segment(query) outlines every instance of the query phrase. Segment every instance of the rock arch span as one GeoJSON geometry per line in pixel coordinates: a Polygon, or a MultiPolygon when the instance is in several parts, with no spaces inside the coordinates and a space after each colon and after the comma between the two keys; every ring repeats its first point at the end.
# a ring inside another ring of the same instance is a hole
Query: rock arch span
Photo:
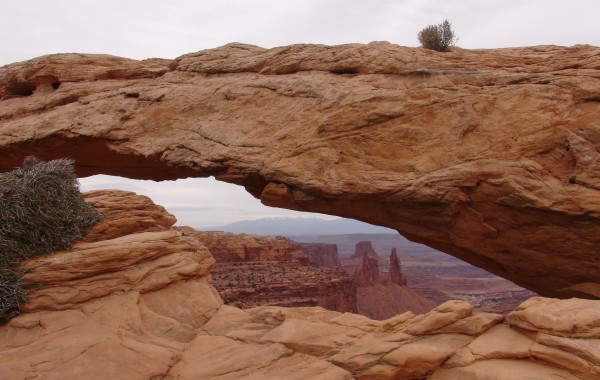
{"type": "Polygon", "coordinates": [[[191,54],[173,60],[153,59],[138,61],[103,55],[66,54],[46,56],[0,68],[0,171],[17,167],[25,156],[33,153],[44,159],[69,156],[76,160],[79,175],[106,174],[153,180],[211,176],[240,185],[266,205],[345,216],[396,229],[406,237],[448,253],[546,296],[600,298],[600,160],[600,48],[588,46],[561,47],[551,46],[489,50],[458,50],[445,54],[381,43],[334,46],[300,45],[269,49],[239,43],[191,54]]]}

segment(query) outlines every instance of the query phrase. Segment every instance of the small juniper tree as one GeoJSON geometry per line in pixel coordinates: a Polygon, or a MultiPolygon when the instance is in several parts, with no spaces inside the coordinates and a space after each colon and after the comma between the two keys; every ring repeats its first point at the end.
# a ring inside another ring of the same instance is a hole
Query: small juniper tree
{"type": "Polygon", "coordinates": [[[33,157],[27,157],[22,167],[7,173],[0,173],[0,323],[6,322],[19,313],[19,305],[26,301],[27,289],[22,283],[19,265],[22,260],[55,251],[69,248],[73,242],[82,236],[86,229],[100,219],[100,215],[85,203],[79,191],[79,185],[73,167],[73,160],[61,159],[48,162],[41,162],[33,157]]]}
{"type": "Polygon", "coordinates": [[[457,40],[448,20],[444,20],[441,24],[435,25],[430,25],[423,29],[417,35],[422,47],[432,50],[435,50],[440,52],[444,52],[448,51],[450,47],[454,46],[457,40]]]}

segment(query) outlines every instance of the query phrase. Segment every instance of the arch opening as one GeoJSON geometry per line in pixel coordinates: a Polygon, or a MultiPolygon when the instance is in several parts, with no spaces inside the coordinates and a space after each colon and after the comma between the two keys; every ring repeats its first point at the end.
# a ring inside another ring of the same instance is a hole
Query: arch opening
{"type": "MultiPolygon", "coordinates": [[[[409,241],[393,230],[353,220],[328,215],[302,212],[266,206],[239,186],[209,178],[191,178],[159,182],[101,175],[80,179],[82,191],[98,189],[117,189],[131,191],[150,197],[153,202],[164,207],[178,219],[176,226],[188,226],[200,232],[221,231],[230,233],[228,239],[241,234],[261,235],[273,239],[279,236],[301,244],[335,245],[343,270],[351,277],[359,268],[361,260],[356,259],[358,246],[368,241],[377,254],[381,278],[387,276],[390,269],[388,258],[392,249],[397,249],[403,273],[406,277],[410,291],[435,305],[450,299],[462,299],[471,303],[479,310],[502,313],[513,310],[519,303],[536,294],[517,286],[511,282],[430,247],[409,241]]],[[[218,263],[214,286],[220,291],[227,291],[231,281],[228,272],[238,269],[233,262],[218,263]]],[[[377,297],[371,296],[368,289],[358,288],[358,293],[372,300],[356,300],[363,303],[376,302],[377,297]]],[[[260,254],[261,247],[244,248],[255,256],[260,254]]],[[[265,269],[263,264],[252,264],[258,272],[265,269]]],[[[292,275],[284,271],[277,276],[292,275]]]]}

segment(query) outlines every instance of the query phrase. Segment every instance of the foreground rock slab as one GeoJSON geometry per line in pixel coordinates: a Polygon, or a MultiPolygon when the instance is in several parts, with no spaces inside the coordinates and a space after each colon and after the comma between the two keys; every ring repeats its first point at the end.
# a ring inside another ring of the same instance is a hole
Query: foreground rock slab
{"type": "Polygon", "coordinates": [[[46,56],[0,68],[0,170],[7,171],[20,164],[25,156],[33,153],[45,159],[67,156],[74,158],[80,175],[107,174],[158,180],[210,176],[242,186],[266,205],[339,215],[393,228],[407,237],[453,255],[545,296],[600,298],[598,247],[600,243],[600,124],[600,48],[589,46],[558,47],[554,46],[488,50],[461,50],[442,53],[379,42],[338,46],[298,45],[269,49],[237,43],[186,55],[173,60],[154,59],[139,61],[103,55],[63,54],[46,56]]]}
{"type": "Polygon", "coordinates": [[[560,300],[537,297],[526,301],[503,322],[503,316],[487,313],[474,313],[472,306],[463,301],[448,301],[425,314],[404,313],[382,321],[376,321],[360,315],[326,310],[319,307],[293,308],[266,306],[243,310],[224,304],[211,282],[210,271],[215,262],[209,251],[195,239],[169,227],[165,220],[176,221],[166,211],[129,192],[109,191],[86,195],[99,209],[101,204],[105,219],[70,250],[26,262],[23,267],[27,272],[25,282],[37,285],[21,315],[0,327],[0,378],[13,379],[198,379],[423,379],[512,379],[516,374],[527,379],[597,379],[600,375],[599,301],[574,299],[560,300]],[[148,232],[134,228],[130,234],[115,236],[114,230],[102,226],[117,225],[120,220],[124,227],[115,231],[128,231],[132,226],[147,225],[148,232]],[[99,228],[107,233],[107,240],[98,240],[99,228]],[[146,203],[147,212],[140,212],[141,203],[146,203]]]}

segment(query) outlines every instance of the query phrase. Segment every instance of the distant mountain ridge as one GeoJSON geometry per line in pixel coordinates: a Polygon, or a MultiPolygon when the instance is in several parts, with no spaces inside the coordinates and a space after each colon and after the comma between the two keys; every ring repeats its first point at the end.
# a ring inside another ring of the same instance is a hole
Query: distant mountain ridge
{"type": "Polygon", "coordinates": [[[332,220],[327,220],[316,218],[292,218],[282,217],[280,218],[266,218],[255,220],[248,220],[240,221],[221,226],[196,228],[202,231],[222,231],[236,233],[243,233],[269,235],[281,235],[286,236],[323,234],[330,235],[364,233],[397,233],[396,231],[388,228],[377,226],[354,220],[341,218],[332,220]]]}

